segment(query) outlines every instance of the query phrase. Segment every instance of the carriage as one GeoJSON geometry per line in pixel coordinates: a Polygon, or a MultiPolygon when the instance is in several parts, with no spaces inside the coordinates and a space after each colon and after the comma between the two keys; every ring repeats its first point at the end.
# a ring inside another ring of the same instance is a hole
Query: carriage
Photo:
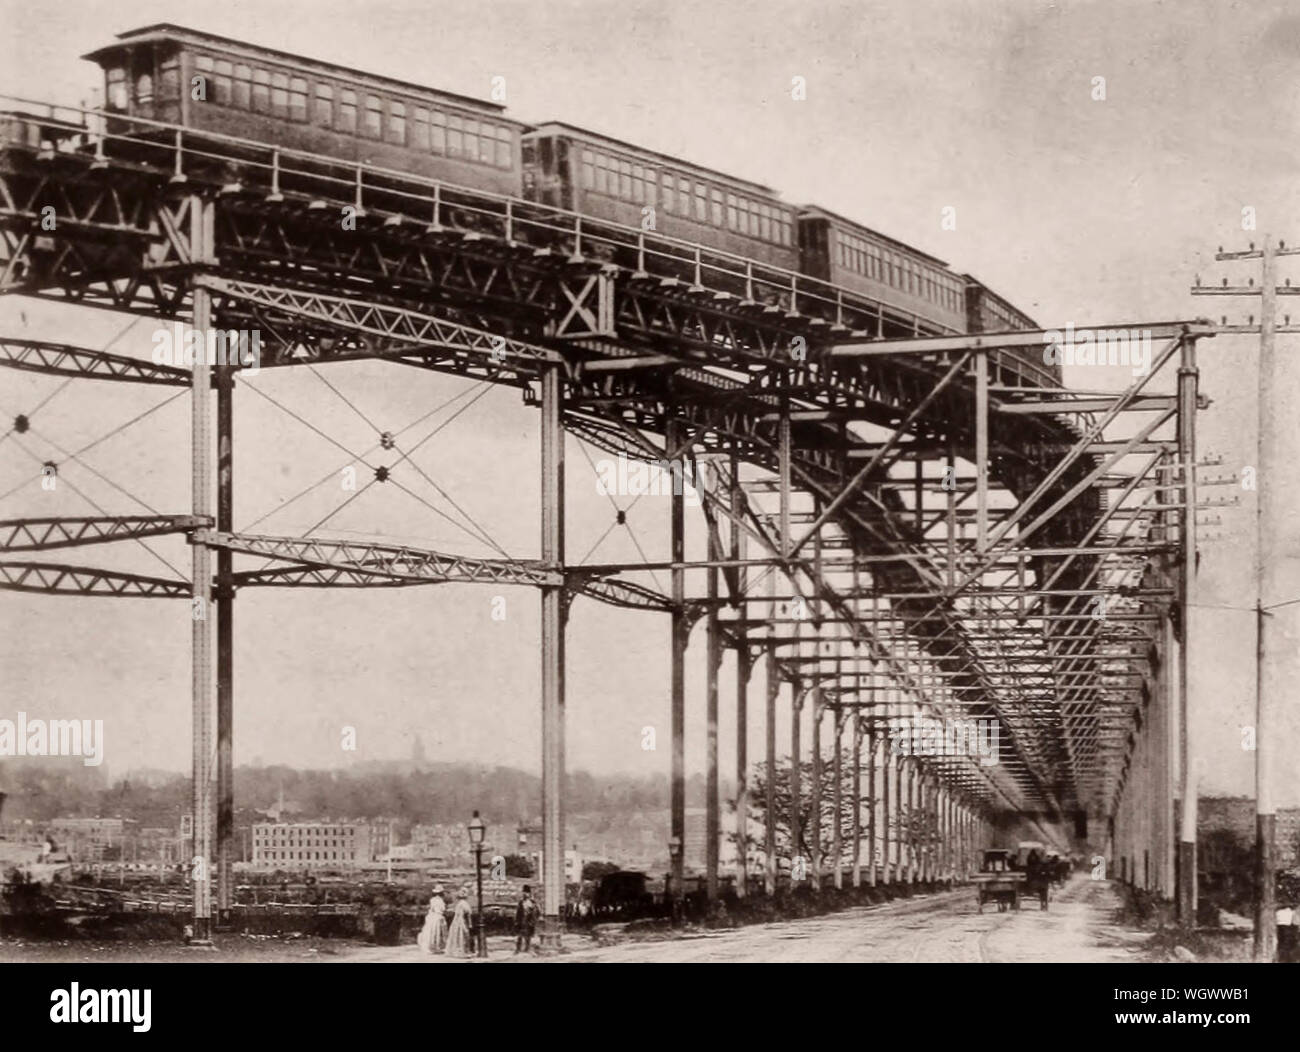
{"type": "Polygon", "coordinates": [[[976,887],[978,913],[982,913],[986,902],[995,902],[1000,913],[1008,909],[1019,910],[1021,894],[1026,890],[1026,874],[1013,868],[1014,853],[1006,850],[993,849],[984,851],[980,872],[971,877],[976,887]]]}

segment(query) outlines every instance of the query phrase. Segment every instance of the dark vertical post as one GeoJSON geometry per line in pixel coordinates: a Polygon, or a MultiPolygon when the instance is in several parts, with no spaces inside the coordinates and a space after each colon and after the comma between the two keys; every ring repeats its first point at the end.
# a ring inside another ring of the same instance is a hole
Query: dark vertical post
{"type": "MultiPolygon", "coordinates": [[[[737,675],[736,714],[736,781],[737,895],[742,898],[748,894],[748,835],[747,826],[749,802],[748,753],[748,692],[752,669],[752,659],[745,626],[741,630],[736,647],[737,675]]],[[[738,563],[744,560],[746,553],[745,537],[740,523],[743,495],[740,478],[739,456],[733,448],[731,459],[732,487],[730,505],[732,514],[731,535],[731,559],[738,563]]],[[[744,566],[736,566],[737,591],[742,596],[746,595],[747,577],[744,566]]],[[[738,617],[747,620],[749,607],[742,602],[738,608],[738,617]]]]}
{"type": "MultiPolygon", "coordinates": [[[[689,627],[685,605],[685,538],[684,495],[675,484],[671,498],[671,556],[673,563],[671,582],[673,610],[671,618],[671,739],[670,835],[678,846],[672,857],[672,879],[674,904],[682,902],[685,859],[685,760],[684,756],[685,688],[685,655],[687,647],[689,627]]],[[[675,473],[683,455],[682,428],[678,422],[671,421],[667,429],[668,454],[673,460],[675,473]]]]}
{"type": "Polygon", "coordinates": [[[1276,907],[1276,818],[1272,781],[1276,731],[1277,685],[1267,662],[1268,608],[1269,584],[1276,569],[1277,497],[1280,482],[1277,429],[1280,416],[1279,393],[1274,360],[1277,300],[1276,254],[1271,237],[1265,236],[1262,250],[1261,333],[1258,375],[1258,454],[1256,592],[1257,604],[1256,744],[1256,849],[1254,951],[1255,962],[1273,963],[1277,952],[1276,907]]]}
{"type": "MultiPolygon", "coordinates": [[[[706,897],[710,904],[716,902],[718,894],[719,847],[720,829],[718,753],[718,717],[719,713],[718,682],[722,653],[718,606],[719,592],[717,566],[711,565],[707,571],[707,592],[709,604],[706,626],[706,814],[706,897]]],[[[708,558],[712,564],[722,558],[716,522],[710,522],[708,532],[708,558]]]]}
{"type": "MultiPolygon", "coordinates": [[[[803,855],[802,846],[803,836],[801,808],[802,804],[800,759],[801,755],[801,712],[803,697],[803,687],[801,682],[792,683],[791,757],[791,861],[803,855]]],[[[795,885],[794,873],[792,868],[792,891],[795,885]]]]}
{"type": "Polygon", "coordinates": [[[987,352],[978,349],[975,353],[976,405],[976,428],[975,443],[977,500],[976,511],[977,537],[977,552],[981,554],[986,550],[988,535],[988,389],[989,385],[987,352]]]}
{"type": "Polygon", "coordinates": [[[843,724],[841,719],[843,710],[841,705],[836,705],[832,710],[834,734],[834,750],[832,761],[833,789],[832,846],[831,851],[833,868],[833,886],[837,889],[843,888],[842,859],[843,847],[842,843],[841,818],[843,804],[842,793],[842,762],[841,753],[843,724]]]}
{"type": "MultiPolygon", "coordinates": [[[[553,948],[560,946],[565,902],[563,794],[565,761],[564,754],[564,587],[562,582],[541,588],[542,642],[542,730],[543,908],[542,945],[553,948]]],[[[564,442],[561,376],[559,366],[547,366],[541,376],[541,553],[544,564],[553,572],[562,573],[564,562],[564,442]]]]}
{"type": "MultiPolygon", "coordinates": [[[[228,924],[233,903],[232,873],[234,826],[233,785],[233,608],[234,594],[231,551],[224,547],[216,551],[217,579],[216,601],[217,635],[217,911],[219,924],[228,924]]],[[[233,401],[234,367],[222,364],[217,371],[217,531],[224,533],[233,533],[233,401]]]]}
{"type": "MultiPolygon", "coordinates": [[[[862,812],[862,782],[861,775],[862,753],[862,722],[860,702],[862,695],[858,692],[859,705],[850,710],[852,738],[852,789],[853,793],[852,810],[853,815],[852,832],[853,843],[852,852],[852,887],[861,886],[862,812]]],[[[875,798],[869,770],[868,777],[868,791],[872,802],[868,820],[874,834],[874,810],[875,798]]],[[[859,692],[861,688],[860,676],[858,680],[859,692]]],[[[869,852],[874,845],[869,842],[869,852]]],[[[868,752],[868,764],[872,760],[868,752]]]]}
{"type": "Polygon", "coordinates": [[[765,748],[765,765],[766,769],[764,843],[765,892],[769,896],[775,895],[777,886],[776,827],[776,780],[778,776],[776,754],[776,707],[780,685],[775,648],[769,646],[766,663],[765,748]]]}
{"type": "Polygon", "coordinates": [[[1196,560],[1195,523],[1196,519],[1195,442],[1194,418],[1197,406],[1197,372],[1194,339],[1183,338],[1181,346],[1182,355],[1178,376],[1179,398],[1178,429],[1179,458],[1182,465],[1183,505],[1181,513],[1181,566],[1179,595],[1181,638],[1179,650],[1179,681],[1181,793],[1181,810],[1177,907],[1179,923],[1188,928],[1196,926],[1197,864],[1196,856],[1198,791],[1189,704],[1189,657],[1196,560]]]}
{"type": "MultiPolygon", "coordinates": [[[[812,715],[811,740],[812,762],[811,772],[812,788],[810,803],[810,841],[812,885],[814,892],[820,892],[822,881],[821,850],[823,786],[823,772],[821,750],[821,725],[823,721],[822,689],[819,678],[813,687],[811,705],[812,715]]],[[[819,669],[814,665],[814,675],[820,677],[819,669]]],[[[813,646],[815,654],[816,645],[814,641],[813,646]]]]}
{"type": "Polygon", "coordinates": [[[876,751],[877,738],[875,724],[875,677],[874,672],[871,677],[872,689],[872,699],[871,706],[868,710],[867,753],[868,793],[870,802],[868,813],[868,852],[869,882],[872,887],[876,886],[878,879],[878,868],[876,858],[878,848],[879,794],[877,777],[878,773],[876,751]]]}

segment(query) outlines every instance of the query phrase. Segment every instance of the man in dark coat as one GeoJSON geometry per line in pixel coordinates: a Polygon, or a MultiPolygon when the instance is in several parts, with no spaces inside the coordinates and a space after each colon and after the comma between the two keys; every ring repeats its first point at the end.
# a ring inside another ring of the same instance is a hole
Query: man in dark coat
{"type": "Polygon", "coordinates": [[[517,906],[515,918],[516,945],[515,953],[530,951],[532,939],[535,935],[539,910],[536,902],[531,895],[531,885],[525,885],[522,890],[522,896],[517,906]]]}

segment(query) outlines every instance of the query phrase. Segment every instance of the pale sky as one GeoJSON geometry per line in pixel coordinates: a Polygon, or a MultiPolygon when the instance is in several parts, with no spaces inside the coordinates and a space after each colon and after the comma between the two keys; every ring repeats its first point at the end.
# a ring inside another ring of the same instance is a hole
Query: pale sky
{"type": "MultiPolygon", "coordinates": [[[[1,0],[0,93],[64,102],[93,99],[100,72],[77,57],[126,29],[164,20],[479,97],[505,75],[511,114],[526,120],[557,118],[775,186],[790,203],[818,203],[926,250],[973,274],[1051,327],[1257,313],[1258,305],[1188,295],[1195,276],[1243,283],[1253,270],[1213,263],[1214,247],[1241,248],[1267,231],[1300,244],[1296,145],[1300,20],[1284,3],[777,3],[617,2],[295,3],[67,2],[51,7],[1,0]],[[789,98],[794,75],[807,78],[807,101],[789,98]],[[942,208],[956,208],[957,230],[940,229],[942,208]],[[1258,231],[1242,231],[1245,206],[1255,209],[1258,231]],[[1106,99],[1093,99],[1094,77],[1105,77],[1106,99]]],[[[506,622],[490,620],[491,588],[442,586],[398,591],[244,590],[237,604],[235,759],[323,767],[409,755],[418,734],[430,758],[540,767],[537,596],[509,590],[506,622]],[[358,753],[340,751],[342,727],[358,728],[358,753]]],[[[39,597],[0,594],[0,715],[104,718],[108,768],[189,767],[189,610],[180,602],[39,597]]],[[[397,431],[454,398],[408,434],[421,438],[470,403],[412,459],[513,555],[537,554],[538,416],[510,393],[400,367],[358,362],[321,371],[381,429],[397,431]]],[[[571,769],[641,773],[668,770],[668,620],[576,601],[568,638],[568,762],[571,769]],[[659,731],[657,751],[641,749],[644,726],[659,731]]],[[[1240,725],[1253,722],[1253,494],[1227,487],[1242,503],[1219,511],[1221,539],[1202,546],[1200,615],[1193,646],[1195,724],[1205,792],[1251,792],[1253,759],[1240,748],[1240,725]]],[[[0,444],[0,494],[0,517],[95,514],[72,485],[111,514],[145,509],[82,466],[68,463],[54,495],[32,482],[41,462],[78,449],[166,399],[169,392],[0,372],[0,422],[36,408],[33,433],[0,444]]],[[[253,532],[302,534],[341,503],[330,486],[258,523],[280,503],[347,462],[346,455],[255,394],[241,390],[238,404],[236,527],[253,532]]],[[[92,467],[161,513],[189,507],[187,395],[85,454],[92,467]]],[[[1214,402],[1198,419],[1200,450],[1223,455],[1222,475],[1255,463],[1257,343],[1247,337],[1201,341],[1201,391],[1214,402]]],[[[399,489],[374,486],[322,529],[478,555],[484,546],[399,489]]],[[[147,355],[153,322],[13,299],[0,302],[0,332],[147,355]]],[[[248,381],[358,453],[374,445],[376,432],[308,369],[248,381]]],[[[611,520],[581,446],[569,440],[569,558],[581,561],[611,520]]],[[[1295,486],[1281,487],[1289,560],[1269,573],[1273,603],[1300,597],[1295,486]]],[[[703,768],[703,630],[690,646],[688,770],[703,768]]],[[[1300,720],[1290,692],[1277,802],[1300,805],[1300,720]]],[[[666,557],[667,499],[643,498],[630,519],[649,558],[666,557]]],[[[172,574],[136,544],[60,555],[61,560],[172,574]]],[[[1295,677],[1300,603],[1275,613],[1287,682],[1295,677]]],[[[723,674],[722,764],[734,765],[731,659],[723,674]]],[[[1288,406],[1299,404],[1294,336],[1278,339],[1288,406]]],[[[627,531],[615,530],[592,557],[602,562],[637,558],[627,531]]],[[[1294,476],[1298,426],[1283,413],[1281,469],[1294,476]]],[[[448,503],[408,464],[400,477],[429,503],[451,513],[448,503]]],[[[186,576],[190,553],[173,538],[150,544],[186,576]]],[[[750,712],[761,708],[762,674],[754,676],[750,712]]],[[[759,720],[752,719],[751,756],[761,756],[759,720]]],[[[1066,381],[1099,387],[1096,373],[1066,381]]]]}

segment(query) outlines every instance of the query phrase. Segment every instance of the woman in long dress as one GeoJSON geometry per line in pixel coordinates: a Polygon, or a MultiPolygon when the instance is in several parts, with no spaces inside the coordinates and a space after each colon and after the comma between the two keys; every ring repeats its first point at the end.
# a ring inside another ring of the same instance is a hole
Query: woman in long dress
{"type": "Polygon", "coordinates": [[[458,894],[451,923],[447,933],[446,948],[446,956],[465,958],[473,956],[470,928],[471,909],[469,905],[467,892],[463,888],[458,894]]]}
{"type": "Polygon", "coordinates": [[[442,953],[446,945],[447,936],[446,907],[441,884],[434,886],[424,924],[416,942],[424,952],[432,955],[442,953]]]}

